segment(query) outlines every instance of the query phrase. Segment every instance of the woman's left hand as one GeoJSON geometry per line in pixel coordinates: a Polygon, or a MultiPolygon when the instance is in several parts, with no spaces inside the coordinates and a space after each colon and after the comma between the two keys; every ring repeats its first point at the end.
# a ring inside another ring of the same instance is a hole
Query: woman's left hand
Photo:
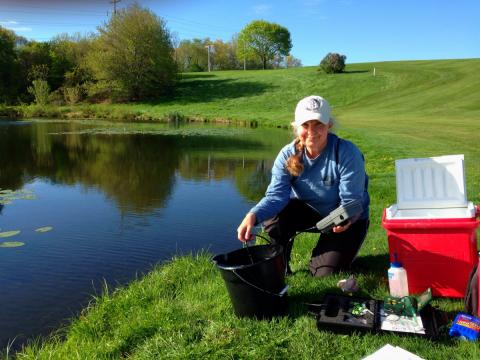
{"type": "Polygon", "coordinates": [[[333,232],[336,233],[340,233],[345,231],[351,226],[351,222],[349,220],[346,224],[333,227],[333,232]]]}

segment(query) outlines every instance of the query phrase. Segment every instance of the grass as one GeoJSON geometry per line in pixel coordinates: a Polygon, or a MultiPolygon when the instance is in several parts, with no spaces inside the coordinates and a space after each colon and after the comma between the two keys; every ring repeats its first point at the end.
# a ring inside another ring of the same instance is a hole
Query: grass
{"type": "MultiPolygon", "coordinates": [[[[480,59],[466,60],[393,62],[349,65],[345,74],[333,75],[320,74],[313,68],[266,71],[239,71],[186,75],[175,98],[156,104],[84,105],[50,109],[63,114],[113,114],[120,119],[124,113],[137,120],[156,120],[176,112],[187,118],[241,121],[267,126],[284,126],[290,122],[295,104],[304,95],[321,94],[331,101],[339,123],[337,131],[340,135],[355,142],[364,152],[370,178],[371,210],[371,227],[366,241],[361,251],[356,275],[363,293],[381,299],[387,294],[386,271],[388,264],[388,250],[385,232],[379,223],[383,209],[395,202],[395,182],[394,159],[464,153],[468,199],[480,204],[480,77],[476,76],[480,70],[480,59]],[[371,76],[375,66],[377,76],[371,76]]],[[[476,344],[455,341],[445,336],[436,342],[418,338],[370,334],[347,337],[316,329],[314,318],[307,314],[304,302],[317,301],[324,292],[336,291],[336,282],[349,274],[341,274],[320,280],[311,278],[306,271],[309,254],[316,238],[308,234],[297,239],[293,252],[292,267],[295,273],[288,281],[291,307],[288,317],[271,321],[256,321],[235,318],[222,278],[206,253],[175,258],[124,288],[116,289],[94,298],[91,305],[67,327],[45,341],[35,341],[15,356],[20,359],[104,359],[119,358],[146,359],[194,359],[198,358],[227,359],[360,359],[387,343],[400,346],[426,359],[474,359],[480,357],[480,350],[476,344]]],[[[437,299],[433,302],[443,310],[454,314],[463,308],[459,300],[437,299]]]]}
{"type": "MultiPolygon", "coordinates": [[[[321,294],[334,288],[337,280],[347,275],[343,274],[320,280],[314,280],[302,270],[307,266],[307,254],[315,239],[307,237],[298,242],[295,251],[294,268],[296,272],[289,280],[290,313],[288,317],[267,321],[256,321],[248,319],[238,319],[234,315],[226,289],[218,271],[212,263],[208,254],[175,258],[167,264],[157,268],[142,279],[134,282],[129,286],[97,297],[94,304],[66,329],[45,343],[33,344],[17,355],[18,359],[117,359],[121,358],[146,359],[359,359],[388,343],[399,346],[427,359],[473,359],[479,356],[479,349],[475,344],[459,342],[445,337],[438,342],[412,337],[404,337],[388,334],[384,335],[370,334],[337,335],[327,331],[318,331],[313,317],[307,313],[305,302],[319,301],[321,294]]],[[[367,272],[357,276],[363,291],[374,296],[385,296],[386,285],[383,274],[367,272]]]]}
{"type": "Polygon", "coordinates": [[[55,107],[17,106],[16,111],[26,116],[89,118],[103,118],[146,121],[167,119],[182,116],[193,119],[212,120],[253,121],[261,125],[288,125],[292,118],[293,110],[299,98],[312,94],[320,94],[330,101],[337,116],[347,123],[359,119],[372,122],[378,119],[405,119],[418,116],[426,119],[445,118],[458,120],[467,117],[479,119],[480,115],[478,104],[480,80],[471,74],[480,72],[480,59],[468,60],[416,61],[352,64],[347,66],[346,73],[330,75],[319,72],[313,67],[259,71],[226,71],[184,74],[174,97],[157,102],[130,104],[83,104],[72,106],[55,107]],[[377,76],[371,75],[375,67],[377,76]]]}

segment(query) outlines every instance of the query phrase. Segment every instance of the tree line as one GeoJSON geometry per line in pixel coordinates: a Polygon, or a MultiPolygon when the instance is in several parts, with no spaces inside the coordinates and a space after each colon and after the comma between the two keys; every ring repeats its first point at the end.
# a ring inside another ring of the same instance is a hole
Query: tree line
{"type": "Polygon", "coordinates": [[[289,31],[280,25],[260,20],[253,21],[229,41],[200,39],[178,41],[166,26],[165,21],[149,10],[136,3],[119,11],[98,28],[98,33],[83,36],[62,34],[46,42],[29,41],[10,30],[0,27],[0,103],[28,103],[33,101],[37,104],[74,104],[81,101],[94,102],[113,102],[157,99],[173,93],[181,72],[206,71],[209,67],[213,70],[260,69],[301,66],[301,62],[290,54],[292,45],[289,31]]]}

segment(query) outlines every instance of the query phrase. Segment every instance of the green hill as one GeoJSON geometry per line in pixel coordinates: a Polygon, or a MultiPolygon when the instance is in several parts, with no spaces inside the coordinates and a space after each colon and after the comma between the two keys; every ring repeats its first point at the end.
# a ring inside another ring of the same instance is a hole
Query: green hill
{"type": "Polygon", "coordinates": [[[480,68],[480,59],[410,61],[394,62],[364,63],[347,65],[345,73],[328,75],[318,71],[316,67],[310,67],[274,70],[220,71],[208,73],[183,73],[174,96],[157,102],[137,104],[115,104],[81,105],[50,108],[39,111],[35,108],[17,107],[26,116],[36,112],[47,116],[92,117],[131,118],[150,119],[163,118],[165,114],[176,112],[188,117],[215,120],[257,121],[259,125],[287,125],[291,119],[296,102],[305,95],[318,94],[328,99],[334,109],[334,113],[347,125],[352,126],[381,119],[383,123],[398,121],[436,120],[450,124],[453,119],[461,124],[465,121],[480,119],[480,68]],[[377,73],[373,77],[374,67],[377,73]]]}
{"type": "Polygon", "coordinates": [[[174,98],[161,104],[124,105],[133,110],[155,114],[178,111],[187,116],[196,116],[214,119],[255,120],[260,124],[275,125],[289,123],[296,103],[302,97],[312,94],[321,95],[330,101],[336,114],[349,124],[349,119],[377,120],[379,117],[405,120],[429,118],[454,120],[480,119],[480,77],[474,75],[480,72],[480,58],[470,60],[450,60],[393,62],[354,64],[347,66],[345,73],[329,75],[318,71],[313,67],[260,71],[233,71],[185,74],[174,98]],[[373,76],[374,67],[377,75],[373,76]]]}

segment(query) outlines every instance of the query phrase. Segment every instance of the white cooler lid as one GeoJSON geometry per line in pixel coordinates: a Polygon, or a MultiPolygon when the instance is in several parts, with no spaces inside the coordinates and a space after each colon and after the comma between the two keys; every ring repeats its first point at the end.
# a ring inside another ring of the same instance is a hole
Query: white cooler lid
{"type": "Polygon", "coordinates": [[[464,170],[464,155],[450,155],[438,157],[402,159],[395,161],[396,171],[396,181],[397,203],[398,209],[419,209],[463,207],[467,207],[467,205],[464,170]]]}

